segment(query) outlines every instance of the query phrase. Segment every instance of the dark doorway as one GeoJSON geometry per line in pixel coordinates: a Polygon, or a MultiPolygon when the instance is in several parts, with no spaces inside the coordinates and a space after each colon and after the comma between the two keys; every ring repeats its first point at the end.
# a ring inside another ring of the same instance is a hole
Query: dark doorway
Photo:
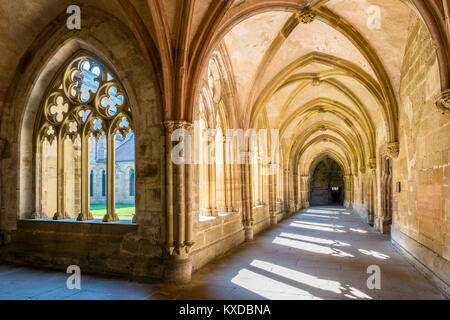
{"type": "Polygon", "coordinates": [[[312,176],[310,188],[310,196],[309,203],[314,206],[321,205],[343,205],[344,191],[344,185],[343,172],[339,164],[332,159],[327,157],[320,161],[315,168],[311,168],[314,170],[312,176]]]}

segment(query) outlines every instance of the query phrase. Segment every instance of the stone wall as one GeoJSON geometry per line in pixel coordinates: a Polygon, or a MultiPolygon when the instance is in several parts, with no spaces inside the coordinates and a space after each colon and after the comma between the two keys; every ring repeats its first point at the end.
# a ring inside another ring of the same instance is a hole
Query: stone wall
{"type": "Polygon", "coordinates": [[[1,159],[1,191],[0,232],[7,246],[2,248],[3,259],[13,262],[20,262],[43,266],[53,266],[63,270],[69,263],[78,262],[88,271],[105,273],[120,273],[135,276],[162,277],[161,223],[162,219],[161,200],[161,157],[162,151],[161,138],[162,132],[160,111],[157,100],[151,69],[131,31],[124,23],[100,10],[91,8],[83,14],[83,28],[77,32],[68,30],[65,23],[66,15],[64,11],[52,24],[43,29],[41,34],[23,55],[29,58],[24,60],[15,77],[15,84],[6,96],[10,100],[2,101],[5,109],[1,118],[3,136],[9,141],[10,149],[8,156],[1,159]],[[117,224],[94,224],[74,222],[23,221],[30,218],[35,210],[35,173],[34,128],[43,94],[58,71],[67,61],[80,52],[92,56],[113,70],[125,88],[130,101],[136,138],[135,155],[137,225],[132,226],[117,224]]]}
{"type": "Polygon", "coordinates": [[[78,265],[83,272],[92,273],[123,275],[135,278],[160,278],[162,274],[162,265],[159,256],[158,248],[152,245],[151,241],[137,236],[137,226],[130,224],[110,224],[85,222],[75,223],[60,221],[40,221],[20,220],[16,231],[13,232],[11,244],[7,246],[3,252],[3,257],[10,263],[34,265],[35,266],[60,270],[64,270],[70,265],[78,265]]]}
{"type": "Polygon", "coordinates": [[[400,95],[401,99],[399,119],[400,153],[398,158],[394,162],[394,183],[401,182],[401,193],[394,193],[393,240],[434,273],[434,277],[439,279],[447,284],[447,291],[450,284],[450,159],[450,128],[449,115],[442,115],[434,106],[435,95],[440,92],[438,64],[432,40],[425,26],[417,18],[413,18],[410,26],[408,43],[406,48],[402,72],[400,95]]]}

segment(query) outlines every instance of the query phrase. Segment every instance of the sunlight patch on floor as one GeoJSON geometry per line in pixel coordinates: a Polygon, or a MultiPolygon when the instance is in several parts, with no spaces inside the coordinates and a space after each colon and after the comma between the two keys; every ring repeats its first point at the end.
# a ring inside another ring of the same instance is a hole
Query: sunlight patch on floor
{"type": "Polygon", "coordinates": [[[386,259],[391,258],[388,255],[372,250],[358,249],[358,251],[366,255],[370,255],[380,259],[386,259]]]}
{"type": "Polygon", "coordinates": [[[350,228],[349,230],[351,231],[365,234],[369,232],[368,231],[360,229],[350,228]]]}
{"type": "Polygon", "coordinates": [[[310,225],[298,222],[299,223],[294,222],[289,225],[289,226],[294,227],[307,229],[320,231],[324,231],[340,233],[346,233],[346,231],[338,229],[332,229],[334,228],[320,226],[310,225]]]}
{"type": "Polygon", "coordinates": [[[268,299],[273,300],[296,300],[303,299],[307,300],[314,299],[321,299],[310,294],[309,292],[281,282],[244,268],[240,270],[236,276],[232,278],[231,282],[243,288],[268,299]]]}
{"type": "Polygon", "coordinates": [[[295,220],[294,223],[303,224],[313,225],[320,226],[331,227],[338,228],[342,228],[345,226],[339,225],[330,224],[314,222],[303,221],[299,221],[295,220]]]}
{"type": "Polygon", "coordinates": [[[283,232],[279,236],[286,238],[294,239],[296,240],[300,240],[317,243],[322,244],[332,245],[339,246],[351,246],[350,244],[343,242],[335,240],[325,239],[322,238],[305,236],[291,233],[287,233],[283,232]]]}
{"type": "Polygon", "coordinates": [[[342,251],[342,250],[319,245],[301,241],[284,238],[276,237],[272,242],[272,243],[285,246],[310,252],[330,255],[340,257],[355,257],[349,253],[342,251]]]}
{"type": "Polygon", "coordinates": [[[338,294],[342,294],[342,289],[340,282],[329,280],[323,279],[298,271],[283,267],[278,265],[263,261],[259,260],[253,260],[250,265],[260,269],[273,273],[277,275],[312,287],[327,291],[333,292],[338,294]]]}
{"type": "Polygon", "coordinates": [[[301,217],[310,217],[314,218],[329,219],[334,219],[338,220],[340,219],[339,217],[329,216],[314,214],[305,213],[301,213],[301,217]]]}
{"type": "Polygon", "coordinates": [[[330,210],[314,209],[307,209],[303,212],[311,213],[326,214],[333,215],[337,215],[341,213],[337,212],[331,212],[330,210]]]}

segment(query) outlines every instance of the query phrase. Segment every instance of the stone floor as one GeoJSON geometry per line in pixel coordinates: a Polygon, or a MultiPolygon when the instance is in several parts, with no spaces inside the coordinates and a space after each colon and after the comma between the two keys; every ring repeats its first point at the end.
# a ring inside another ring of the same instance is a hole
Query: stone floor
{"type": "Polygon", "coordinates": [[[220,259],[208,265],[195,273],[191,284],[183,286],[167,286],[159,283],[148,284],[88,275],[82,275],[81,290],[69,290],[65,287],[68,274],[23,267],[7,266],[0,266],[0,299],[202,299],[407,299],[445,299],[445,297],[399,253],[392,247],[388,236],[380,235],[368,227],[356,214],[341,207],[314,207],[295,215],[256,237],[253,242],[243,244],[220,259]],[[372,265],[379,266],[381,271],[381,290],[369,290],[366,283],[369,276],[366,269],[372,265]]]}

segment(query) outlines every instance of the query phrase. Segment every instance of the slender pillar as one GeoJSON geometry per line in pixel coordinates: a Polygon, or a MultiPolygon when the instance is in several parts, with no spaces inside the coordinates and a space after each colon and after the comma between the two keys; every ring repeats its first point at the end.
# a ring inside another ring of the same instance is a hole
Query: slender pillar
{"type": "Polygon", "coordinates": [[[191,148],[190,137],[190,132],[192,128],[192,124],[182,121],[168,121],[164,123],[165,127],[164,153],[165,157],[165,192],[164,196],[165,222],[164,235],[165,261],[164,280],[169,283],[176,284],[182,284],[187,283],[191,280],[192,266],[189,254],[190,249],[193,245],[193,232],[192,227],[193,223],[192,212],[192,196],[191,191],[192,187],[193,171],[192,164],[186,159],[180,162],[174,163],[172,157],[173,142],[172,141],[172,135],[175,130],[180,129],[185,130],[178,143],[183,143],[184,147],[179,154],[183,160],[187,148],[191,148]]]}
{"type": "Polygon", "coordinates": [[[284,172],[284,177],[283,181],[284,189],[284,208],[285,214],[289,214],[290,204],[289,184],[289,175],[290,171],[289,169],[285,169],[284,172]]]}
{"type": "Polygon", "coordinates": [[[36,187],[35,210],[33,214],[32,212],[31,219],[38,219],[44,217],[43,204],[42,206],[43,200],[43,186],[42,171],[44,158],[43,155],[43,141],[39,138],[38,138],[36,150],[36,166],[35,175],[36,187]]]}
{"type": "Polygon", "coordinates": [[[308,199],[309,195],[308,196],[309,190],[308,191],[309,176],[307,175],[301,175],[301,195],[302,199],[301,200],[302,204],[302,208],[309,208],[309,203],[308,199]]]}
{"type": "Polygon", "coordinates": [[[65,180],[64,157],[64,140],[60,132],[57,139],[57,211],[54,215],[52,220],[59,220],[64,219],[68,216],[65,210],[65,180]]]}
{"type": "Polygon", "coordinates": [[[298,211],[300,208],[299,189],[298,176],[298,174],[297,173],[294,173],[293,177],[294,201],[295,211],[298,211]]]}
{"type": "Polygon", "coordinates": [[[352,208],[353,206],[353,201],[352,196],[353,192],[353,188],[352,184],[353,178],[351,174],[347,174],[344,176],[345,190],[345,198],[344,205],[349,208],[352,208]]]}
{"type": "MultiPolygon", "coordinates": [[[[269,185],[269,196],[268,194],[269,201],[269,205],[270,221],[271,225],[276,225],[278,221],[277,219],[276,200],[276,175],[274,171],[273,173],[274,170],[270,170],[270,174],[268,175],[269,185]]],[[[269,163],[269,168],[271,169],[272,163],[269,163]]]]}
{"type": "Polygon", "coordinates": [[[244,161],[240,164],[241,174],[241,193],[243,213],[244,221],[243,221],[245,233],[245,240],[249,241],[253,240],[253,224],[254,222],[253,217],[253,213],[252,186],[252,178],[250,166],[250,152],[246,151],[241,153],[241,159],[244,161]]]}
{"type": "Polygon", "coordinates": [[[91,214],[90,209],[90,190],[89,159],[89,136],[83,133],[81,136],[81,212],[78,214],[77,221],[93,220],[92,212],[91,214]]]}
{"type": "Polygon", "coordinates": [[[232,185],[231,176],[232,172],[231,171],[231,167],[229,157],[230,140],[228,136],[224,136],[223,143],[223,154],[224,182],[224,208],[226,212],[231,212],[233,211],[232,206],[232,185]]]}
{"type": "Polygon", "coordinates": [[[103,222],[109,222],[118,221],[119,219],[115,211],[115,135],[114,131],[109,131],[106,138],[107,140],[107,147],[106,180],[106,196],[107,212],[103,218],[103,222]]]}
{"type": "Polygon", "coordinates": [[[213,136],[208,137],[209,144],[214,146],[211,153],[208,151],[208,165],[207,163],[208,171],[208,179],[209,201],[208,214],[211,216],[218,216],[218,210],[216,200],[216,161],[212,161],[216,154],[215,148],[215,135],[211,135],[213,136]]]}

